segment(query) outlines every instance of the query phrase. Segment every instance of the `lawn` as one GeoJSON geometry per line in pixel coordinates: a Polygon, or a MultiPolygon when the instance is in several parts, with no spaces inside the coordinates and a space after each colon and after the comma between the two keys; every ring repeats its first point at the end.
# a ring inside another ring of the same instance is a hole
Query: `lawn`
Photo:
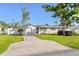
{"type": "Polygon", "coordinates": [[[0,54],[7,50],[10,45],[11,44],[15,42],[22,41],[23,39],[23,37],[21,36],[15,36],[9,35],[11,36],[5,35],[0,35],[0,54]]]}
{"type": "Polygon", "coordinates": [[[37,35],[37,37],[43,39],[44,40],[48,40],[55,41],[61,44],[72,48],[79,49],[79,36],[65,36],[53,35],[37,35]]]}

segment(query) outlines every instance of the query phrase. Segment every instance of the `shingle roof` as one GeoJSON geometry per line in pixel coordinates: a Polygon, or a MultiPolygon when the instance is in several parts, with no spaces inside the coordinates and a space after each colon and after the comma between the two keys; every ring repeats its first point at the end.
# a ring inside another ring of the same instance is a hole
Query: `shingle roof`
{"type": "MultiPolygon", "coordinates": [[[[30,25],[35,27],[42,28],[61,28],[59,29],[64,28],[62,26],[54,25],[38,25],[26,24],[28,25],[24,25],[26,26],[30,25]]],[[[79,29],[79,26],[69,26],[68,29],[79,29]]]]}
{"type": "Polygon", "coordinates": [[[36,27],[41,28],[62,28],[62,26],[58,26],[48,25],[36,25],[36,27]]]}

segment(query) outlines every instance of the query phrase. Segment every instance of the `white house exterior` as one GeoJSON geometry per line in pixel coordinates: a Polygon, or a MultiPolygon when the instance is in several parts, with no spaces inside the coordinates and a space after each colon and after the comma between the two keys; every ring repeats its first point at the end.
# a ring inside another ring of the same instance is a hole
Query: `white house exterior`
{"type": "MultiPolygon", "coordinates": [[[[35,25],[27,24],[29,25],[25,25],[24,28],[23,26],[24,30],[23,34],[27,35],[31,35],[42,34],[57,34],[58,30],[62,29],[62,26],[58,26],[46,25],[35,25]]],[[[5,32],[6,33],[9,35],[12,34],[20,34],[18,31],[18,29],[12,28],[8,28],[3,31],[2,30],[1,26],[0,28],[0,34],[5,32]]],[[[79,34],[79,28],[75,26],[74,27],[70,26],[71,27],[67,27],[69,28],[65,30],[70,30],[71,31],[72,30],[78,34],[79,34]]],[[[22,28],[22,27],[21,26],[21,28],[22,28]]]]}
{"type": "Polygon", "coordinates": [[[58,30],[62,28],[61,26],[57,26],[47,25],[39,25],[37,26],[38,30],[38,34],[57,34],[58,30]]]}
{"type": "Polygon", "coordinates": [[[0,35],[2,32],[2,28],[0,26],[0,35]]]}
{"type": "Polygon", "coordinates": [[[19,34],[18,29],[11,28],[7,28],[9,29],[6,29],[6,33],[9,35],[14,34],[19,34]]]}
{"type": "Polygon", "coordinates": [[[36,27],[32,25],[26,25],[25,27],[24,34],[27,35],[35,35],[36,33],[36,27]]]}
{"type": "Polygon", "coordinates": [[[38,34],[56,34],[58,31],[58,29],[46,28],[43,29],[39,28],[38,34]]]}
{"type": "Polygon", "coordinates": [[[45,25],[34,25],[28,24],[30,25],[27,25],[23,28],[25,28],[24,34],[25,32],[25,35],[30,35],[43,34],[57,34],[57,33],[59,29],[56,27],[51,26],[47,25],[49,26],[45,25]]]}

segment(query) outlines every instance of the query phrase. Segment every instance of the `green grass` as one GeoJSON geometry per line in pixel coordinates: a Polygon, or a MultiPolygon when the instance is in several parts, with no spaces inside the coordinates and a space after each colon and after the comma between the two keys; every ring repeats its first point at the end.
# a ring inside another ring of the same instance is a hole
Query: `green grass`
{"type": "Polygon", "coordinates": [[[4,35],[0,35],[0,54],[7,50],[10,45],[11,44],[15,42],[22,41],[23,39],[23,37],[21,36],[14,36],[10,35],[12,36],[4,35]]]}
{"type": "Polygon", "coordinates": [[[79,36],[65,36],[53,35],[37,35],[37,37],[43,39],[44,40],[48,40],[55,41],[61,44],[72,48],[79,49],[79,36]]]}

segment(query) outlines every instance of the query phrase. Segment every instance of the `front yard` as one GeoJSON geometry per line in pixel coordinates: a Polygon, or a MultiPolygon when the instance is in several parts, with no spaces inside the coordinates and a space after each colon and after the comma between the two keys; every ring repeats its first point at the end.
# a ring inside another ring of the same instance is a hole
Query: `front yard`
{"type": "Polygon", "coordinates": [[[0,54],[4,52],[6,50],[7,50],[10,45],[11,44],[15,42],[22,41],[23,39],[23,37],[21,36],[15,36],[9,35],[11,36],[5,35],[0,35],[0,54]]]}
{"type": "Polygon", "coordinates": [[[79,49],[79,36],[65,36],[53,35],[37,35],[37,37],[43,39],[44,40],[48,40],[55,41],[61,44],[72,48],[79,49]]]}

